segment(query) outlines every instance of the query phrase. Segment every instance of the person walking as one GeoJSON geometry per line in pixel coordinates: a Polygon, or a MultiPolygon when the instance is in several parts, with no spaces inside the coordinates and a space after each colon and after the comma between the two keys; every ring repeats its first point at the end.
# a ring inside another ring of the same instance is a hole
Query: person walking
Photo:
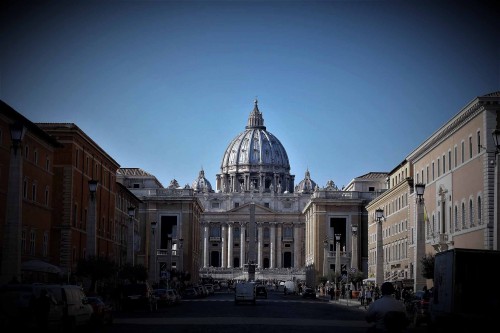
{"type": "Polygon", "coordinates": [[[395,299],[393,295],[395,291],[393,284],[390,282],[384,282],[381,287],[381,297],[376,300],[369,306],[365,316],[366,321],[374,324],[369,328],[368,332],[372,333],[401,332],[407,327],[409,323],[406,317],[405,305],[400,301],[395,299]]]}
{"type": "Polygon", "coordinates": [[[50,309],[50,303],[51,301],[48,294],[45,288],[40,291],[39,297],[35,300],[35,314],[38,326],[41,332],[48,332],[48,325],[50,309]]]}

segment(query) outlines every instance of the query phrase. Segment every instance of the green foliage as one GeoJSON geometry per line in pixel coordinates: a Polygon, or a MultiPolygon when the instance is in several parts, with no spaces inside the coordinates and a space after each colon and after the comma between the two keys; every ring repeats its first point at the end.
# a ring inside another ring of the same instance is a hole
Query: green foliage
{"type": "Polygon", "coordinates": [[[423,267],[422,270],[422,277],[426,278],[427,279],[433,279],[434,277],[434,269],[435,255],[428,253],[422,258],[421,259],[421,263],[423,267]]]}
{"type": "Polygon", "coordinates": [[[119,278],[123,279],[124,280],[128,280],[133,283],[135,283],[145,281],[148,279],[148,273],[146,267],[143,265],[137,265],[133,266],[129,264],[125,264],[127,265],[122,266],[119,272],[119,278]]]}

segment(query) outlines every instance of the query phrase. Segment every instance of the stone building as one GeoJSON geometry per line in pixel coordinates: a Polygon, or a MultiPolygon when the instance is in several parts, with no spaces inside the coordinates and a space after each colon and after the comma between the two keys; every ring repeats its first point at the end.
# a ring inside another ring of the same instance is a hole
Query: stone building
{"type": "Polygon", "coordinates": [[[453,248],[485,249],[498,250],[499,229],[498,224],[499,208],[498,195],[498,161],[499,143],[494,140],[494,133],[499,130],[498,116],[500,109],[500,93],[498,91],[475,98],[405,157],[402,163],[393,169],[389,174],[388,190],[366,205],[369,214],[368,227],[368,277],[375,277],[378,284],[386,280],[400,282],[419,290],[428,283],[421,275],[422,265],[420,258],[453,248]],[[420,185],[424,192],[420,197],[416,190],[420,185]],[[377,219],[376,210],[383,213],[383,217],[377,219]]]}

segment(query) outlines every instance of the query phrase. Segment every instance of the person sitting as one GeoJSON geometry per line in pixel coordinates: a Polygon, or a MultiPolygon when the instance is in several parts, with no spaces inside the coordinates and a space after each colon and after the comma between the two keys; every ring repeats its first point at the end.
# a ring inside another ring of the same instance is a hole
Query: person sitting
{"type": "Polygon", "coordinates": [[[373,326],[369,328],[368,332],[374,333],[385,332],[400,332],[408,325],[408,321],[406,317],[406,313],[404,303],[395,299],[393,295],[395,291],[393,284],[390,282],[384,282],[381,287],[381,292],[382,296],[369,305],[365,318],[368,323],[373,323],[373,326]]]}

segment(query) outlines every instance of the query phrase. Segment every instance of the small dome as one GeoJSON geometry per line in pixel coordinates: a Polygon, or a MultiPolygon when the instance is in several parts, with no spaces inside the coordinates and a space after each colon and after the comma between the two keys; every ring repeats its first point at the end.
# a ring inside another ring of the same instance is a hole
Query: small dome
{"type": "Polygon", "coordinates": [[[318,185],[310,178],[310,173],[308,169],[305,174],[305,178],[295,187],[295,192],[298,193],[312,193],[318,185]]]}
{"type": "Polygon", "coordinates": [[[205,177],[204,170],[201,170],[197,179],[192,183],[192,187],[194,191],[198,193],[202,192],[206,193],[210,192],[214,192],[210,183],[205,177]]]}

